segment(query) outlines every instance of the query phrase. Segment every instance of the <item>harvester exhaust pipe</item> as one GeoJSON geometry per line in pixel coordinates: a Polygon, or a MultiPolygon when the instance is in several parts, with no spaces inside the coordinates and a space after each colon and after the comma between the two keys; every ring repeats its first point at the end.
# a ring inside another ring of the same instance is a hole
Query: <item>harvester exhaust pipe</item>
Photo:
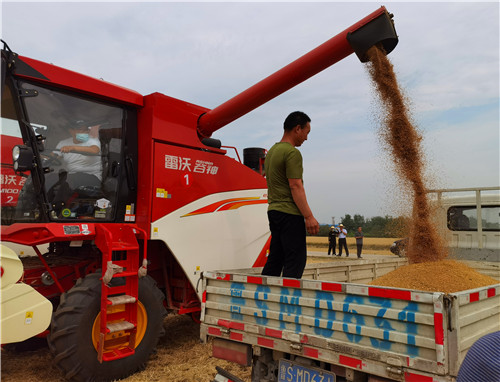
{"type": "Polygon", "coordinates": [[[398,39],[392,19],[393,15],[388,13],[383,5],[377,10],[308,53],[229,100],[199,117],[198,124],[198,133],[201,138],[210,137],[212,133],[233,121],[304,81],[346,57],[355,52],[362,63],[367,61],[366,53],[369,48],[377,44],[381,43],[386,53],[390,53],[398,43],[398,39]]]}

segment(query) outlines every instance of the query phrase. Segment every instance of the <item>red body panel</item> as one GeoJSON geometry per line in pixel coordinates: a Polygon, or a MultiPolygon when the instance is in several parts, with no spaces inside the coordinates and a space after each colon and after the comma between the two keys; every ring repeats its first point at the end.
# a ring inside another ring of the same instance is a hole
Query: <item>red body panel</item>
{"type": "Polygon", "coordinates": [[[205,196],[216,193],[249,189],[266,188],[265,179],[254,171],[231,158],[223,155],[176,146],[163,144],[157,142],[154,147],[154,172],[152,212],[152,222],[170,212],[205,196]],[[163,192],[163,196],[157,194],[163,192]]]}
{"type": "Polygon", "coordinates": [[[33,287],[46,298],[50,299],[60,295],[61,291],[58,287],[58,283],[64,291],[66,291],[72,288],[78,278],[84,277],[88,274],[94,272],[96,268],[92,266],[92,260],[88,259],[78,262],[68,260],[70,259],[65,259],[67,264],[49,264],[50,268],[49,269],[57,276],[56,283],[49,285],[44,285],[41,276],[46,270],[40,261],[37,265],[34,261],[31,262],[31,266],[24,263],[25,269],[23,276],[23,282],[33,287]]]}
{"type": "Polygon", "coordinates": [[[76,89],[83,93],[94,95],[94,94],[110,100],[131,104],[138,106],[142,106],[143,102],[143,96],[137,92],[117,85],[72,71],[50,64],[26,57],[19,56],[18,59],[31,67],[29,71],[24,71],[22,65],[19,70],[16,70],[16,75],[28,79],[34,79],[40,82],[72,90],[76,89]]]}
{"type": "Polygon", "coordinates": [[[2,240],[30,246],[53,242],[66,241],[93,240],[96,234],[95,224],[91,223],[16,223],[16,224],[1,227],[1,234],[2,240]]]}
{"type": "MultiPolygon", "coordinates": [[[[148,134],[150,139],[201,149],[207,149],[207,146],[203,145],[200,140],[197,133],[197,123],[199,116],[208,111],[209,109],[199,106],[158,93],[154,93],[144,97],[144,108],[140,111],[139,120],[139,135],[142,139],[144,135],[144,129],[148,129],[148,134]]],[[[225,151],[218,151],[223,153],[225,151]]]]}
{"type": "Polygon", "coordinates": [[[16,206],[19,194],[26,180],[26,178],[15,174],[12,166],[7,166],[6,164],[12,163],[12,149],[15,145],[19,145],[23,143],[21,138],[4,135],[2,135],[2,150],[0,150],[1,160],[2,165],[1,168],[1,199],[0,206],[16,206]]]}
{"type": "Polygon", "coordinates": [[[206,146],[201,142],[197,132],[198,117],[209,110],[159,93],[155,93],[144,97],[144,107],[139,110],[138,121],[138,149],[139,153],[138,190],[136,214],[136,224],[150,233],[150,223],[184,205],[205,196],[215,193],[247,189],[267,188],[264,178],[244,165],[225,155],[225,150],[206,146]],[[156,197],[157,191],[166,193],[164,197],[156,197]]]}

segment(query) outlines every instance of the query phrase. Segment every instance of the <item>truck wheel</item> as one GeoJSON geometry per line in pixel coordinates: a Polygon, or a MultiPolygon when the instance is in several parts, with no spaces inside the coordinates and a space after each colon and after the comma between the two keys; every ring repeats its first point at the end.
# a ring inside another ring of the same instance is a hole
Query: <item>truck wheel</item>
{"type": "Polygon", "coordinates": [[[163,321],[166,313],[163,303],[164,296],[152,278],[147,276],[139,280],[138,322],[135,353],[126,358],[100,363],[97,358],[97,342],[99,335],[100,305],[101,285],[100,274],[95,273],[78,280],[75,286],[61,296],[61,302],[53,316],[51,326],[51,331],[48,337],[49,348],[53,355],[55,364],[61,369],[67,379],[78,381],[96,381],[120,379],[125,377],[144,367],[150,355],[155,348],[160,337],[164,335],[163,321]]]}

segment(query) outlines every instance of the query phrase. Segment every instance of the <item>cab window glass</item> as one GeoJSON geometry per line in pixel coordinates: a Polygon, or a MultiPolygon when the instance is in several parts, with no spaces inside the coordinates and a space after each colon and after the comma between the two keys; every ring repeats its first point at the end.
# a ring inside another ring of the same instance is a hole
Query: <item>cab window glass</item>
{"type": "MultiPolygon", "coordinates": [[[[448,209],[447,215],[448,219],[448,228],[453,231],[478,231],[477,212],[477,208],[474,206],[455,206],[448,209]]],[[[482,231],[500,231],[500,206],[481,206],[482,226],[482,231]]]]}
{"type": "Polygon", "coordinates": [[[21,87],[36,95],[24,98],[26,109],[31,126],[35,134],[44,137],[43,144],[40,150],[40,160],[45,172],[45,183],[44,188],[48,202],[51,206],[51,219],[63,220],[84,219],[101,219],[108,220],[113,218],[118,184],[117,180],[122,144],[122,128],[124,117],[124,110],[119,107],[33,85],[25,82],[21,87]]]}

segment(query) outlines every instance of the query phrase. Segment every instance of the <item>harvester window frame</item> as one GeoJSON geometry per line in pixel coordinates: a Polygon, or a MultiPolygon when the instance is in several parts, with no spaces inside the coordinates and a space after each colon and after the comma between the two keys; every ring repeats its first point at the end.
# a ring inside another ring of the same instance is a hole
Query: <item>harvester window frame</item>
{"type": "MultiPolygon", "coordinates": [[[[15,205],[4,204],[2,199],[1,212],[1,225],[10,225],[17,222],[34,223],[44,221],[44,215],[41,211],[40,206],[40,194],[36,192],[26,193],[27,198],[25,200],[31,212],[29,215],[22,214],[18,211],[19,199],[19,195],[25,183],[28,178],[33,184],[32,175],[32,171],[26,171],[22,174],[14,172],[13,174],[5,174],[3,169],[14,170],[12,161],[2,163],[2,189],[5,188],[4,181],[8,184],[13,182],[17,185],[13,191],[17,190],[17,197],[13,199],[8,198],[5,202],[10,203],[15,201],[15,205]],[[21,189],[16,189],[21,184],[21,189]]],[[[29,140],[27,133],[22,127],[23,114],[23,107],[19,96],[16,96],[19,92],[18,82],[10,76],[5,76],[5,82],[1,84],[2,88],[2,123],[9,121],[2,129],[2,135],[5,134],[10,137],[18,138],[21,145],[29,140]]],[[[13,148],[9,147],[5,154],[9,158],[13,148]]],[[[2,138],[2,151],[5,142],[2,138]]]]}

